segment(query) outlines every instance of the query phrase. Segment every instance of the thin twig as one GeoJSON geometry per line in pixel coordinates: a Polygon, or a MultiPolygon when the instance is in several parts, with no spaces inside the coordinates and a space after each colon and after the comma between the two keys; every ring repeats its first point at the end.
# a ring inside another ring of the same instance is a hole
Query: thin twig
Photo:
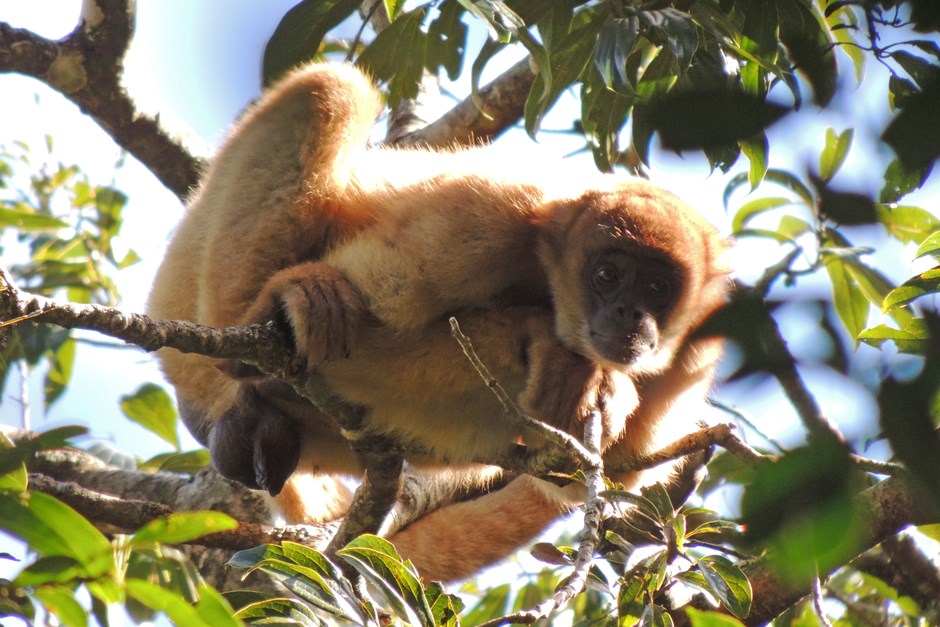
{"type": "Polygon", "coordinates": [[[822,584],[817,570],[812,582],[812,594],[813,604],[817,617],[823,626],[824,627],[832,627],[832,625],[825,613],[823,606],[824,597],[822,588],[822,584]]]}
{"type": "MultiPolygon", "coordinates": [[[[593,557],[600,538],[599,531],[603,515],[603,508],[599,494],[605,489],[603,468],[599,466],[586,470],[586,479],[587,495],[585,503],[584,519],[579,546],[573,564],[573,571],[558,588],[551,597],[529,609],[515,613],[484,623],[481,627],[501,625],[507,623],[532,624],[547,617],[553,612],[567,603],[584,589],[593,561],[593,557]]],[[[602,432],[602,422],[600,412],[594,411],[585,423],[585,447],[594,454],[600,456],[600,448],[602,432]]]]}
{"type": "Polygon", "coordinates": [[[456,319],[452,317],[449,320],[453,336],[460,345],[464,353],[489,389],[491,389],[505,410],[509,420],[539,434],[552,444],[575,456],[585,469],[602,466],[601,456],[597,453],[593,453],[574,437],[567,433],[550,426],[523,413],[498,381],[490,372],[478,355],[473,347],[470,339],[462,332],[456,319]]]}
{"type": "Polygon", "coordinates": [[[707,401],[710,405],[720,410],[733,416],[738,421],[744,424],[750,430],[756,434],[780,453],[785,452],[785,447],[779,442],[762,431],[750,417],[744,412],[738,408],[723,403],[712,398],[708,398],[707,401]]]}

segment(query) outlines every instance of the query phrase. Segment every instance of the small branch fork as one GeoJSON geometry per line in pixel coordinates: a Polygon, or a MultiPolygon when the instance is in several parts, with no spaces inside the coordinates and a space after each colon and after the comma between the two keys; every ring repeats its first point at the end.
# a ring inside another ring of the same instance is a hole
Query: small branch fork
{"type": "MultiPolygon", "coordinates": [[[[552,596],[531,608],[484,623],[481,627],[492,627],[508,623],[531,624],[549,617],[553,612],[567,603],[584,589],[594,560],[594,553],[600,541],[600,529],[603,518],[603,504],[600,494],[605,488],[603,465],[599,464],[585,469],[587,494],[585,501],[582,529],[578,549],[574,559],[572,572],[555,591],[552,596]]],[[[594,411],[585,423],[584,436],[584,446],[588,452],[599,457],[602,435],[602,422],[600,413],[594,411]]]]}

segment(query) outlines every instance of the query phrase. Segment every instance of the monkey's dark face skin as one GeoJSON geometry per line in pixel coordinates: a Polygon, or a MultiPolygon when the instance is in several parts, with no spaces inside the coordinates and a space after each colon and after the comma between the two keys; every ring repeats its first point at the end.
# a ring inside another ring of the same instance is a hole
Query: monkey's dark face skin
{"type": "Polygon", "coordinates": [[[660,343],[660,331],[682,288],[679,272],[672,264],[653,257],[620,250],[607,250],[597,255],[587,267],[588,275],[585,280],[589,290],[590,313],[588,322],[591,345],[602,358],[631,367],[641,361],[645,356],[655,353],[660,343]]]}

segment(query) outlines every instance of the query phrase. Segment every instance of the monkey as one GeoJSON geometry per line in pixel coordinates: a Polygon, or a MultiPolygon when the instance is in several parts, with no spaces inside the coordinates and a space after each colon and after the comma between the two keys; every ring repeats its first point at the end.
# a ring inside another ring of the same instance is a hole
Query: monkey
{"type": "MultiPolygon", "coordinates": [[[[295,71],[264,95],[236,126],[209,167],[169,245],[147,305],[153,317],[183,319],[220,327],[274,320],[288,331],[305,363],[340,396],[369,410],[368,429],[392,435],[428,454],[408,460],[420,464],[454,464],[466,469],[468,483],[488,481],[495,471],[472,463],[519,446],[538,447],[537,436],[519,432],[447,335],[445,316],[456,314],[494,374],[533,417],[576,434],[589,411],[602,411],[605,449],[629,455],[649,450],[659,409],[644,421],[638,380],[669,375],[688,335],[722,302],[728,288],[720,258],[726,245],[715,229],[673,195],[645,182],[598,176],[586,182],[541,171],[511,172],[495,165],[488,147],[449,150],[372,148],[367,143],[381,101],[376,88],[356,69],[344,65],[310,64],[295,71]]],[[[181,417],[196,439],[209,447],[213,463],[224,475],[276,495],[286,520],[315,522],[341,516],[350,497],[335,475],[359,475],[362,466],[336,424],[281,382],[270,380],[235,362],[222,367],[213,359],[162,348],[157,357],[177,393],[181,417]]],[[[531,480],[549,499],[568,504],[569,494],[531,480]]],[[[686,391],[678,384],[662,401],[664,407],[686,391]]]]}
{"type": "MultiPolygon", "coordinates": [[[[451,582],[465,579],[508,556],[533,541],[554,522],[572,511],[577,501],[559,498],[557,492],[546,490],[544,481],[524,475],[514,479],[505,486],[485,493],[481,496],[446,506],[420,518],[402,529],[389,529],[391,539],[400,555],[416,564],[422,576],[429,580],[451,582]]],[[[622,437],[611,445],[604,454],[605,471],[608,479],[630,490],[659,482],[669,485],[675,481],[679,463],[673,463],[642,471],[614,472],[618,467],[639,455],[655,451],[689,432],[694,426],[692,419],[709,389],[722,351],[721,342],[718,338],[699,338],[685,344],[665,371],[637,379],[638,395],[642,400],[629,417],[622,437]]]]}

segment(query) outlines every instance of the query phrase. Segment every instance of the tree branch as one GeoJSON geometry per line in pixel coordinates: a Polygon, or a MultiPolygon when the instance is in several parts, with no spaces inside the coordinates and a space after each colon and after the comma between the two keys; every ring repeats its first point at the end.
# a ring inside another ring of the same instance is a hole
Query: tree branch
{"type": "Polygon", "coordinates": [[[425,146],[435,148],[445,148],[457,145],[474,145],[488,142],[497,137],[520,120],[524,112],[524,105],[535,78],[528,56],[481,89],[478,97],[482,107],[477,105],[472,97],[468,97],[436,121],[421,129],[399,138],[396,143],[403,146],[425,146]]]}
{"type": "Polygon", "coordinates": [[[129,0],[85,0],[80,21],[72,33],[58,41],[48,40],[24,29],[14,28],[0,21],[0,72],[16,72],[36,78],[62,94],[98,123],[119,145],[140,160],[169,189],[183,200],[197,183],[201,162],[189,153],[178,139],[170,136],[156,118],[141,114],[121,83],[124,58],[132,36],[134,20],[133,2],[129,0]]]}

